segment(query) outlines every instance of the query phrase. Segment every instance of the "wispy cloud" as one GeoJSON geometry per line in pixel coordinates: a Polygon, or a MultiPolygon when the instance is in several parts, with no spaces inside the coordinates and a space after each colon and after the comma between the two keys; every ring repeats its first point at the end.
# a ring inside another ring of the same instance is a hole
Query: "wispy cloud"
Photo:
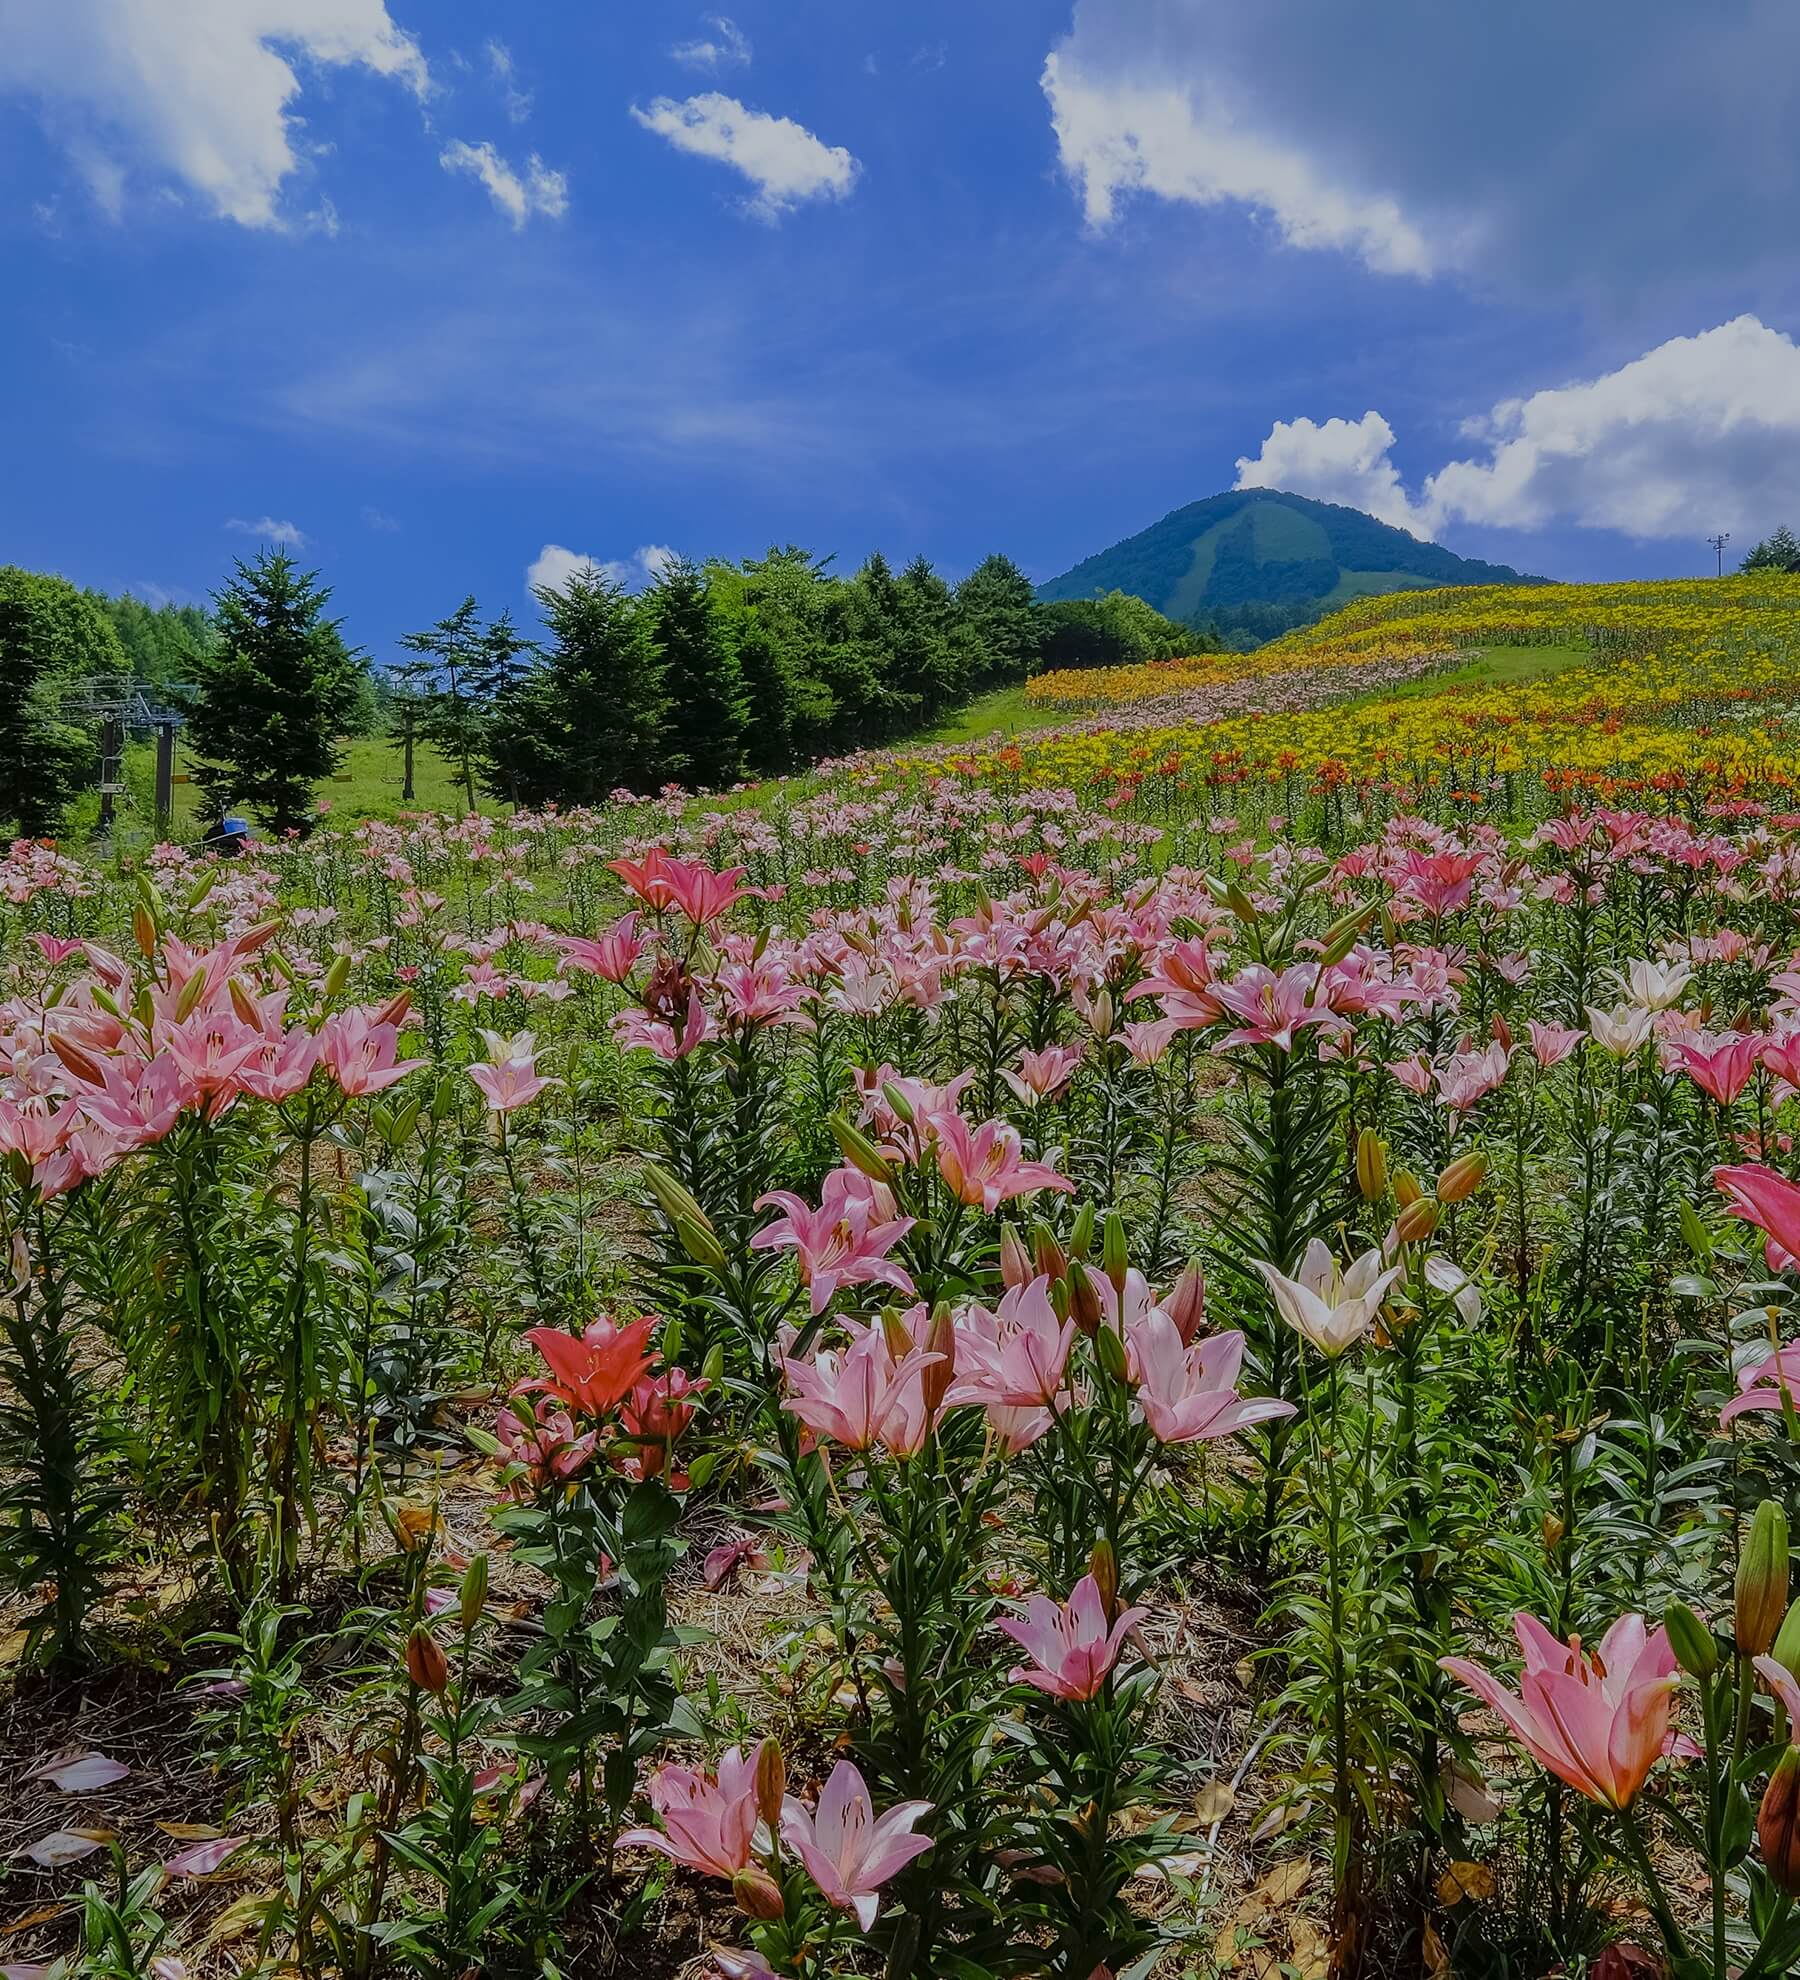
{"type": "Polygon", "coordinates": [[[375,506],[365,505],[361,510],[361,521],[366,528],[379,533],[399,533],[403,526],[399,520],[375,506]]]}
{"type": "Polygon", "coordinates": [[[794,120],[751,109],[735,99],[714,91],[680,101],[659,97],[645,109],[633,106],[632,115],[643,127],[663,137],[679,150],[728,165],[757,188],[747,210],[771,223],[799,204],[814,200],[843,200],[852,192],[861,166],[846,148],[827,145],[794,120]]]}
{"type": "Polygon", "coordinates": [[[440,164],[447,172],[471,176],[484,186],[497,210],[507,218],[515,230],[522,228],[532,216],[561,219],[568,210],[568,186],[565,174],[549,169],[535,152],[520,173],[487,140],[475,144],[458,139],[445,146],[440,155],[440,164]]]}
{"type": "Polygon", "coordinates": [[[490,39],[485,43],[484,50],[491,74],[501,89],[503,106],[510,121],[516,124],[525,122],[530,116],[533,106],[533,96],[520,85],[514,58],[509,48],[497,39],[490,39]]]}
{"type": "Polygon", "coordinates": [[[733,67],[748,66],[752,59],[752,47],[748,38],[731,18],[718,14],[703,16],[704,25],[711,33],[672,46],[669,51],[672,58],[686,66],[714,73],[733,67]]]}
{"type": "Polygon", "coordinates": [[[309,539],[301,529],[291,521],[265,515],[257,519],[231,518],[223,525],[226,529],[285,547],[303,548],[309,539]]]}

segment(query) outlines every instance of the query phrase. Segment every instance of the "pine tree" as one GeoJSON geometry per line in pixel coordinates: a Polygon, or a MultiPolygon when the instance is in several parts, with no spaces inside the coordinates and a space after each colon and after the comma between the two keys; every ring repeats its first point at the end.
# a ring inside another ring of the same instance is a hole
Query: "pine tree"
{"type": "Polygon", "coordinates": [[[714,603],[706,572],[685,558],[664,565],[645,601],[671,701],[668,742],[669,766],[693,789],[721,789],[738,781],[743,776],[749,704],[738,648],[728,621],[714,603]]]}
{"type": "Polygon", "coordinates": [[[509,612],[504,611],[483,630],[463,679],[469,706],[480,713],[471,747],[485,787],[493,795],[520,805],[521,712],[531,704],[536,664],[536,647],[515,628],[509,612]]]}
{"type": "Polygon", "coordinates": [[[485,709],[471,691],[471,676],[479,674],[484,635],[475,598],[470,594],[452,614],[431,628],[403,637],[399,644],[419,657],[395,668],[395,678],[411,702],[415,737],[434,745],[454,766],[470,812],[476,809],[475,767],[480,752],[485,709]]]}
{"type": "Polygon", "coordinates": [[[308,828],[314,787],[336,769],[342,758],[341,736],[358,703],[366,663],[342,639],[339,622],[324,616],[331,594],[282,551],[263,551],[252,564],[237,560],[233,579],[215,598],[216,641],[195,666],[198,695],[186,732],[211,817],[216,821],[234,801],[249,805],[278,833],[308,828]]]}
{"type": "Polygon", "coordinates": [[[620,787],[642,792],[656,789],[667,775],[670,705],[662,659],[652,636],[647,611],[598,571],[579,570],[561,590],[543,586],[536,591],[551,639],[542,667],[534,673],[528,693],[536,736],[522,737],[518,765],[520,788],[527,803],[599,804],[620,787]]]}
{"type": "Polygon", "coordinates": [[[972,688],[1019,684],[1038,669],[1046,631],[1030,580],[1010,558],[994,553],[973,569],[956,588],[954,603],[973,654],[972,688]]]}
{"type": "Polygon", "coordinates": [[[47,626],[25,596],[0,586],[0,821],[13,820],[22,836],[35,837],[52,832],[66,806],[93,777],[95,765],[94,743],[84,730],[62,719],[60,707],[62,691],[76,686],[75,679],[57,666],[47,626]]]}
{"type": "Polygon", "coordinates": [[[895,585],[895,613],[889,673],[890,686],[908,706],[912,721],[929,724],[961,697],[969,659],[960,646],[951,590],[922,554],[909,563],[895,585]]]}
{"type": "Polygon", "coordinates": [[[1739,567],[1744,572],[1767,570],[1782,572],[1800,572],[1800,541],[1787,526],[1783,524],[1768,538],[1758,543],[1739,567]]]}

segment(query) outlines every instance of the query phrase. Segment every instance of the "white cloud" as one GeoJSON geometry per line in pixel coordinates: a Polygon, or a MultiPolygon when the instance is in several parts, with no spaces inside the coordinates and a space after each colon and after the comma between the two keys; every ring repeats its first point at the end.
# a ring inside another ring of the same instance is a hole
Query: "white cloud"
{"type": "Polygon", "coordinates": [[[366,528],[379,533],[399,533],[403,525],[395,517],[372,505],[365,505],[361,511],[361,521],[366,528]]]}
{"type": "Polygon", "coordinates": [[[1239,487],[1268,486],[1356,506],[1429,537],[1457,522],[1530,530],[1559,520],[1643,539],[1700,538],[1717,528],[1758,535],[1787,516],[1800,516],[1800,349],[1789,336],[1746,314],[1695,336],[1674,338],[1607,374],[1502,402],[1465,429],[1485,442],[1485,456],[1452,461],[1425,479],[1417,499],[1408,497],[1389,455],[1395,436],[1382,415],[1369,411],[1361,421],[1277,422],[1258,457],[1239,460],[1239,487]]]}
{"type": "Polygon", "coordinates": [[[400,83],[422,99],[430,86],[426,63],[414,39],[391,20],[383,0],[182,0],[179,6],[135,0],[0,0],[0,89],[35,97],[104,211],[118,215],[132,169],[174,179],[202,198],[216,214],[250,227],[280,227],[282,185],[301,165],[292,103],[301,90],[296,57],[324,67],[358,67],[400,83]]]}
{"type": "Polygon", "coordinates": [[[292,522],[266,515],[254,520],[231,518],[224,525],[227,529],[286,547],[297,548],[304,547],[308,540],[304,532],[292,522]]]}
{"type": "Polygon", "coordinates": [[[1600,293],[1615,312],[1638,289],[1682,296],[1682,282],[1705,276],[1736,297],[1754,294],[1754,275],[1784,282],[1791,269],[1792,215],[1800,198],[1800,11],[1788,0],[1743,0],[1724,10],[1602,0],[1572,12],[1565,0],[1510,0],[1508,7],[1421,7],[1416,0],[1260,0],[1074,0],[1070,29],[1051,49],[1043,77],[1063,162],[1095,226],[1105,226],[1131,197],[1234,207],[1263,219],[1284,242],[1346,254],[1383,273],[1412,275],[1456,269],[1507,287],[1600,293]]]}
{"type": "Polygon", "coordinates": [[[1275,422],[1257,457],[1239,457],[1235,487],[1278,489],[1363,510],[1381,520],[1421,535],[1430,535],[1429,518],[1419,513],[1407,496],[1389,453],[1396,438],[1390,425],[1380,413],[1370,409],[1358,422],[1335,417],[1318,424],[1306,417],[1275,422]]]}
{"type": "Polygon", "coordinates": [[[710,34],[670,47],[669,54],[674,60],[685,65],[715,73],[724,68],[749,65],[752,59],[752,48],[748,36],[728,17],[716,13],[702,17],[710,34]]]}
{"type": "Polygon", "coordinates": [[[1204,205],[1237,202],[1267,213],[1288,245],[1347,250],[1382,272],[1424,274],[1433,266],[1433,251],[1391,198],[1360,196],[1322,175],[1303,153],[1237,126],[1222,101],[1198,101],[1177,85],[1153,81],[1091,81],[1067,51],[1049,55],[1042,77],[1064,168],[1081,187],[1089,225],[1101,228],[1114,219],[1121,194],[1137,190],[1204,205]]]}
{"type": "Polygon", "coordinates": [[[553,544],[546,544],[526,572],[527,589],[534,592],[541,588],[562,591],[577,574],[592,573],[629,590],[638,590],[653,581],[667,564],[676,560],[677,552],[665,545],[645,545],[626,559],[602,560],[553,544]]]}
{"type": "Polygon", "coordinates": [[[679,102],[661,96],[644,109],[633,106],[632,115],[645,128],[665,137],[680,150],[732,166],[758,189],[749,209],[770,222],[800,203],[814,199],[841,199],[850,195],[861,166],[847,149],[827,145],[795,121],[752,110],[730,97],[713,91],[679,102]]]}
{"type": "Polygon", "coordinates": [[[440,154],[440,164],[446,171],[473,176],[486,188],[495,206],[518,231],[534,214],[557,220],[565,215],[569,204],[566,175],[549,169],[535,152],[528,159],[521,175],[487,140],[474,144],[459,139],[446,145],[440,154]]]}
{"type": "Polygon", "coordinates": [[[534,97],[518,83],[515,61],[509,48],[497,39],[490,39],[485,44],[484,50],[492,75],[502,91],[502,101],[509,120],[516,124],[528,120],[532,109],[534,97]]]}

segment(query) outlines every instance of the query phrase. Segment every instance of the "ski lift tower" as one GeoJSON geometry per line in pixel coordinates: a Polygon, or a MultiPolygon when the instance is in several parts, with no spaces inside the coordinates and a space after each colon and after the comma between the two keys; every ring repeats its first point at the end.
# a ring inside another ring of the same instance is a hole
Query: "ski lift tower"
{"type": "Polygon", "coordinates": [[[99,736],[100,831],[109,834],[116,822],[118,799],[125,794],[124,749],[127,736],[154,733],[156,740],[155,806],[157,829],[165,833],[172,824],[175,738],[186,719],[178,710],[155,700],[143,684],[118,676],[96,676],[84,693],[62,699],[63,716],[96,726],[99,736]]]}

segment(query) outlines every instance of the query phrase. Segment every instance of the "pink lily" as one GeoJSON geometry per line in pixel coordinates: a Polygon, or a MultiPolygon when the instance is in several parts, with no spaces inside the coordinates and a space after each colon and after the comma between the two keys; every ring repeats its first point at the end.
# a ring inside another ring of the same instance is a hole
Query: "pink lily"
{"type": "Polygon", "coordinates": [[[1241,1331],[1217,1334],[1185,1348],[1175,1321],[1163,1309],[1151,1308],[1131,1328],[1129,1338],[1138,1384],[1138,1402],[1151,1433],[1165,1445],[1216,1439],[1259,1423],[1292,1416],[1296,1406],[1275,1398],[1242,1398],[1235,1389],[1246,1345],[1241,1331]]]}
{"type": "Polygon", "coordinates": [[[1075,1184],[1046,1164],[1023,1160],[1021,1140],[1015,1128],[993,1119],[972,1130],[960,1114],[948,1113],[936,1117],[939,1174],[955,1196],[965,1204],[993,1213],[1001,1203],[1048,1189],[1072,1194],[1075,1184]]]}
{"type": "Polygon", "coordinates": [[[673,1765],[662,1766],[651,1775],[647,1795],[664,1825],[663,1831],[642,1826],[619,1835],[619,1847],[649,1847],[687,1867],[728,1880],[750,1865],[757,1823],[756,1756],[734,1747],[721,1756],[716,1775],[673,1765]]]}
{"type": "Polygon", "coordinates": [[[1006,1290],[994,1312],[975,1304],[964,1308],[956,1320],[956,1377],[944,1398],[948,1404],[972,1403],[1005,1409],[1036,1409],[1054,1402],[1064,1388],[1067,1363],[1076,1331],[1073,1320],[1059,1320],[1050,1297],[1048,1277],[1039,1275],[1025,1285],[1006,1290]]]}
{"type": "Polygon", "coordinates": [[[320,1030],[320,1058],[348,1097],[364,1097],[386,1089],[429,1062],[423,1058],[397,1061],[398,1030],[392,1023],[372,1021],[368,1012],[354,1008],[329,1016],[320,1030]]]}
{"type": "MultiPolygon", "coordinates": [[[[864,1451],[878,1444],[900,1458],[915,1455],[929,1433],[933,1416],[923,1392],[923,1372],[944,1358],[914,1347],[896,1361],[882,1324],[847,1325],[851,1343],[845,1350],[821,1349],[810,1362],[786,1356],[783,1361],[791,1392],[782,1406],[817,1433],[849,1450],[864,1451]]],[[[924,1323],[922,1307],[907,1318],[924,1323]]]]}
{"type": "Polygon", "coordinates": [[[802,1283],[810,1289],[812,1314],[822,1314],[840,1286],[880,1283],[910,1295],[915,1288],[903,1265],[887,1256],[913,1226],[912,1218],[896,1216],[892,1197],[883,1185],[846,1166],[825,1176],[820,1205],[815,1209],[792,1191],[772,1191],[757,1200],[757,1207],[773,1206],[787,1213],[752,1236],[751,1248],[794,1248],[802,1283]]]}
{"type": "Polygon", "coordinates": [[[1065,1702],[1085,1701],[1097,1695],[1115,1664],[1128,1632],[1144,1611],[1136,1607],[1123,1609],[1108,1628],[1106,1605],[1094,1576],[1089,1574],[1077,1584],[1067,1604],[1059,1604],[1040,1594],[1029,1599],[1024,1619],[1002,1618],[998,1627],[1018,1644],[1031,1661],[1010,1672],[1011,1681],[1027,1683],[1065,1702]]]}
{"type": "Polygon", "coordinates": [[[852,1912],[865,1932],[873,1928],[880,1906],[879,1889],[915,1858],[933,1846],[931,1838],[913,1833],[915,1824],[932,1809],[928,1801],[899,1803],[877,1819],[864,1778],[852,1763],[840,1759],[822,1790],[815,1815],[791,1797],[784,1804],[781,1820],[783,1838],[796,1850],[809,1877],[833,1906],[852,1912]]]}
{"type": "Polygon", "coordinates": [[[557,946],[561,953],[560,970],[592,974],[615,984],[624,984],[646,946],[636,932],[639,911],[633,909],[624,915],[598,939],[567,936],[557,938],[557,946]]]}
{"type": "Polygon", "coordinates": [[[1520,1611],[1513,1622],[1525,1661],[1517,1695],[1479,1666],[1463,1658],[1442,1658],[1439,1663],[1497,1713],[1533,1757],[1552,1774],[1602,1806],[1622,1810],[1634,1799],[1667,1744],[1679,1668],[1663,1627],[1649,1633],[1641,1615],[1625,1614],[1605,1633],[1596,1655],[1583,1650],[1579,1635],[1564,1643],[1530,1615],[1520,1611]]]}
{"type": "Polygon", "coordinates": [[[1341,1023],[1323,1001],[1314,1001],[1319,987],[1319,971],[1315,965],[1294,965],[1277,975],[1262,964],[1252,964],[1233,981],[1215,986],[1214,995],[1225,1012],[1243,1021],[1221,1041],[1221,1050],[1240,1044],[1271,1044],[1281,1051],[1291,1051],[1296,1032],[1309,1025],[1341,1023]]]}
{"type": "Polygon", "coordinates": [[[1715,1185],[1727,1199],[1731,1213],[1759,1227],[1791,1259],[1800,1258],[1800,1187],[1761,1163],[1716,1167],[1712,1175],[1715,1185]]]}

